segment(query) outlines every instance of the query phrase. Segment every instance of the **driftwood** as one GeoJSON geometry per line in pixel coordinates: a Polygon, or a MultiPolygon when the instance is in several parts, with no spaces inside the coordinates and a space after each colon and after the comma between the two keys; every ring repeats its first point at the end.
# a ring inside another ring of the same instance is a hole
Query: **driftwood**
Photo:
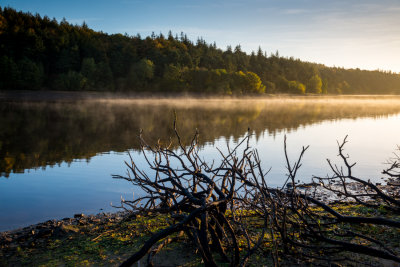
{"type": "MultiPolygon", "coordinates": [[[[301,161],[308,147],[303,147],[297,159],[293,164],[288,157],[285,138],[284,145],[288,178],[284,186],[280,188],[270,188],[265,180],[269,171],[262,168],[257,150],[251,149],[249,143],[250,133],[235,147],[224,154],[220,150],[221,160],[209,162],[201,158],[197,147],[198,133],[196,132],[189,145],[184,145],[177,130],[175,120],[174,127],[178,149],[172,149],[172,142],[164,147],[160,142],[154,147],[149,146],[140,134],[142,154],[149,168],[147,172],[140,170],[131,156],[131,162],[125,162],[129,169],[125,176],[115,175],[114,178],[127,180],[145,192],[143,196],[132,200],[122,200],[120,208],[143,214],[150,213],[167,214],[171,219],[171,225],[153,235],[142,247],[120,266],[130,266],[148,254],[148,265],[152,265],[151,259],[163,247],[177,240],[177,233],[184,235],[192,242],[206,266],[217,266],[216,254],[220,262],[225,262],[231,266],[245,266],[253,254],[258,253],[270,256],[275,265],[280,265],[283,259],[300,264],[311,262],[318,264],[327,265],[343,262],[359,264],[368,262],[369,257],[379,258],[400,262],[399,254],[380,240],[363,232],[359,225],[393,228],[400,228],[400,221],[383,217],[367,216],[352,216],[339,213],[333,204],[319,201],[313,193],[313,188],[320,187],[353,202],[345,202],[350,208],[360,205],[364,207],[389,210],[397,215],[400,210],[399,188],[393,185],[393,191],[384,190],[377,185],[353,176],[351,171],[355,164],[350,164],[348,156],[344,156],[344,146],[347,142],[346,138],[339,145],[339,156],[345,165],[343,169],[327,161],[334,174],[330,177],[314,177],[315,182],[310,190],[301,190],[302,184],[296,183],[296,176],[301,165],[301,161]],[[347,189],[349,182],[358,183],[363,190],[355,193],[347,189]],[[257,221],[257,227],[249,222],[249,218],[257,221]],[[356,259],[348,253],[364,255],[356,259]],[[246,245],[238,246],[241,239],[246,245]],[[342,186],[332,187],[334,183],[342,186]]],[[[383,172],[392,179],[399,179],[399,167],[398,158],[390,161],[390,167],[383,172]]]]}

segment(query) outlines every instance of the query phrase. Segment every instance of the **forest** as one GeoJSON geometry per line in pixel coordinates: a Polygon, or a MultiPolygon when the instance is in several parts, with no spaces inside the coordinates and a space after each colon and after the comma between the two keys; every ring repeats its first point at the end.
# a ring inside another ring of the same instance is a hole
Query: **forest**
{"type": "Polygon", "coordinates": [[[92,30],[87,24],[73,25],[64,19],[59,22],[46,16],[42,17],[38,14],[24,13],[8,7],[0,8],[0,90],[38,90],[135,92],[212,94],[217,95],[247,95],[280,93],[299,94],[400,94],[400,74],[386,71],[371,71],[331,67],[280,56],[278,52],[268,53],[260,48],[248,54],[242,50],[240,45],[222,50],[214,43],[210,44],[200,37],[195,43],[183,33],[177,34],[170,32],[165,36],[161,33],[145,37],[139,35],[133,36],[126,34],[109,34],[92,30]]]}

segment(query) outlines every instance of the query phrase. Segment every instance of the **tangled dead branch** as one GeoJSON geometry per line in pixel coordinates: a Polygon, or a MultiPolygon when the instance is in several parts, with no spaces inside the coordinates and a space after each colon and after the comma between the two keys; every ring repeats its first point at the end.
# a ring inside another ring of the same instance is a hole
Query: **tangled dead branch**
{"type": "MultiPolygon", "coordinates": [[[[148,265],[152,265],[151,260],[153,255],[172,242],[181,240],[177,236],[185,235],[193,244],[206,266],[215,266],[224,262],[232,266],[245,266],[253,254],[258,254],[270,258],[274,265],[280,265],[284,261],[301,264],[306,262],[325,265],[343,262],[359,264],[368,261],[369,257],[380,258],[400,262],[399,254],[382,240],[365,231],[365,227],[373,227],[376,231],[400,228],[400,219],[377,216],[373,211],[380,209],[399,214],[399,186],[393,183],[393,190],[383,189],[377,185],[352,176],[353,165],[343,151],[346,139],[339,145],[339,155],[344,163],[345,168],[340,168],[327,160],[334,174],[330,177],[313,177],[319,183],[313,183],[309,190],[304,190],[304,185],[296,182],[297,173],[301,165],[301,161],[308,147],[303,147],[296,161],[292,164],[287,154],[286,137],[284,144],[288,179],[281,188],[268,187],[266,177],[269,171],[262,168],[258,152],[249,146],[250,132],[234,149],[227,147],[227,153],[219,152],[222,160],[209,162],[199,155],[197,131],[187,147],[182,141],[177,130],[175,120],[174,127],[178,149],[172,149],[172,141],[164,147],[160,142],[154,147],[149,146],[140,134],[141,152],[149,168],[146,172],[141,170],[132,157],[126,164],[129,170],[125,176],[115,175],[114,178],[127,180],[143,191],[142,197],[131,200],[122,200],[120,207],[136,213],[149,214],[167,214],[170,219],[170,226],[152,235],[142,247],[120,266],[131,266],[151,251],[148,257],[148,265]],[[351,211],[364,208],[371,212],[365,215],[352,215],[340,211],[341,204],[335,204],[323,202],[317,198],[315,193],[320,187],[346,201],[344,205],[351,211]],[[360,190],[355,192],[347,189],[350,183],[358,183],[360,190]],[[354,254],[363,255],[359,257],[350,257],[354,254]]],[[[390,167],[382,173],[398,180],[399,167],[397,159],[390,162],[390,167]]]]}
{"type": "MultiPolygon", "coordinates": [[[[237,186],[236,171],[241,169],[245,163],[243,158],[239,160],[235,149],[216,167],[200,158],[198,154],[197,143],[198,134],[197,132],[188,147],[183,144],[177,131],[175,123],[175,132],[179,147],[178,151],[171,149],[172,143],[163,148],[160,143],[155,147],[149,146],[140,135],[143,155],[152,173],[151,176],[139,169],[132,158],[130,163],[126,163],[129,169],[127,176],[114,176],[114,178],[125,179],[144,191],[145,196],[132,200],[122,200],[122,208],[144,213],[160,213],[170,215],[172,224],[167,228],[153,235],[144,245],[141,249],[121,265],[130,266],[145,255],[157,242],[177,232],[183,232],[189,239],[193,241],[204,262],[208,266],[217,266],[212,252],[217,252],[222,260],[236,267],[240,264],[240,253],[238,243],[238,237],[231,223],[235,222],[226,216],[230,208],[232,214],[236,197],[243,186],[237,186]]],[[[246,149],[242,155],[250,153],[246,149]]]]}

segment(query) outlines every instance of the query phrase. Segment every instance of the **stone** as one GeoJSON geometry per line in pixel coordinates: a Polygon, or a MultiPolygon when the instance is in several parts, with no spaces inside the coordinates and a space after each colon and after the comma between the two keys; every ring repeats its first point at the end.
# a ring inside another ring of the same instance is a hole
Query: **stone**
{"type": "Polygon", "coordinates": [[[41,229],[37,232],[36,237],[40,238],[46,236],[51,235],[53,232],[53,230],[48,228],[45,228],[41,229]]]}
{"type": "Polygon", "coordinates": [[[74,218],[77,219],[79,219],[84,217],[86,216],[82,213],[80,214],[74,214],[74,218]]]}
{"type": "Polygon", "coordinates": [[[98,218],[94,218],[90,220],[92,221],[90,222],[95,223],[99,223],[102,221],[98,218]]]}
{"type": "Polygon", "coordinates": [[[10,237],[5,237],[1,239],[0,240],[0,244],[10,244],[12,242],[12,238],[10,237]]]}

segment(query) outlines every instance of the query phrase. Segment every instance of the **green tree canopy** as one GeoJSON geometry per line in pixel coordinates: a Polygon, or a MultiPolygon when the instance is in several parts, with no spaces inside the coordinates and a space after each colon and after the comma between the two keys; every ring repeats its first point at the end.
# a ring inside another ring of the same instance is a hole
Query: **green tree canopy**
{"type": "Polygon", "coordinates": [[[289,81],[288,83],[289,91],[290,93],[297,94],[305,94],[306,90],[306,86],[303,84],[297,81],[289,81]]]}
{"type": "Polygon", "coordinates": [[[309,80],[307,84],[307,91],[308,93],[312,93],[321,94],[322,92],[322,81],[319,75],[318,74],[314,74],[309,80]]]}
{"type": "Polygon", "coordinates": [[[245,73],[245,81],[246,81],[244,89],[244,93],[258,94],[265,93],[265,89],[266,89],[265,85],[263,85],[261,80],[259,76],[255,73],[249,71],[245,73]]]}

